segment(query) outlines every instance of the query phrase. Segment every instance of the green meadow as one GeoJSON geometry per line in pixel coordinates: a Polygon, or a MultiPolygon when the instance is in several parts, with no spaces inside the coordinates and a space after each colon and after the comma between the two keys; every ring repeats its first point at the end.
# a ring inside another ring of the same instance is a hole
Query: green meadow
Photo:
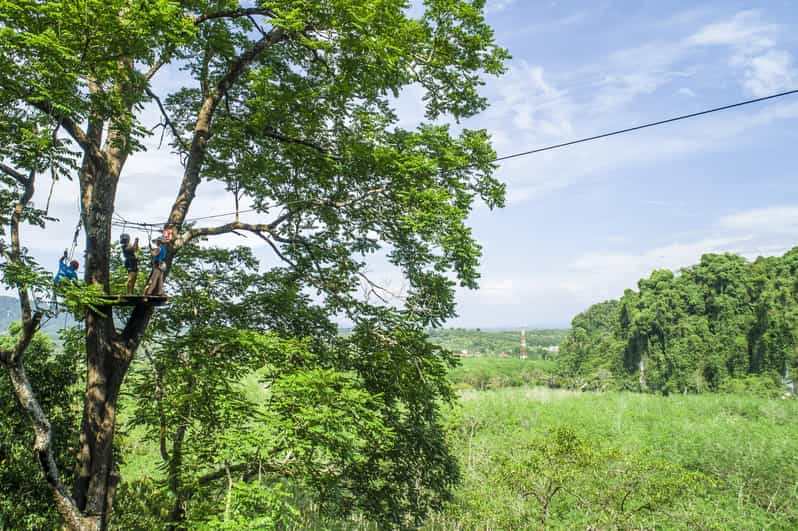
{"type": "MultiPolygon", "coordinates": [[[[450,503],[426,520],[426,530],[580,529],[798,529],[798,401],[752,397],[741,394],[660,395],[619,392],[593,393],[542,387],[552,362],[506,358],[467,358],[451,374],[461,398],[446,410],[445,428],[461,466],[461,480],[450,503]]],[[[159,478],[157,447],[140,441],[135,429],[125,438],[133,457],[124,467],[123,475],[133,480],[136,474],[159,478]]],[[[293,524],[295,529],[376,529],[357,518],[345,521],[324,519],[298,497],[295,502],[300,511],[293,524]]],[[[260,393],[255,378],[243,382],[253,399],[260,393]]]]}
{"type": "Polygon", "coordinates": [[[798,401],[731,395],[681,395],[668,397],[615,392],[599,394],[528,387],[462,391],[460,403],[452,408],[448,418],[451,435],[461,462],[463,479],[452,504],[442,513],[431,518],[429,529],[540,529],[547,495],[556,489],[548,501],[545,527],[553,529],[624,528],[669,529],[798,529],[798,401]]]}
{"type": "Polygon", "coordinates": [[[548,360],[533,359],[521,360],[517,358],[476,357],[474,358],[462,358],[460,366],[452,370],[450,375],[457,388],[483,390],[507,387],[546,385],[551,380],[555,362],[548,360]]]}

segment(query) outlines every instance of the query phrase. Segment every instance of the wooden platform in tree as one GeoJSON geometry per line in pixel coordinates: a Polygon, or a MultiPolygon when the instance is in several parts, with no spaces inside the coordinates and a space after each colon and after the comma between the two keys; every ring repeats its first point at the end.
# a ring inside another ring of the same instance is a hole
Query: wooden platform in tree
{"type": "Polygon", "coordinates": [[[168,298],[165,296],[154,296],[132,295],[123,295],[115,296],[114,295],[101,297],[101,299],[107,303],[107,306],[136,306],[141,305],[162,306],[168,302],[168,298]]]}

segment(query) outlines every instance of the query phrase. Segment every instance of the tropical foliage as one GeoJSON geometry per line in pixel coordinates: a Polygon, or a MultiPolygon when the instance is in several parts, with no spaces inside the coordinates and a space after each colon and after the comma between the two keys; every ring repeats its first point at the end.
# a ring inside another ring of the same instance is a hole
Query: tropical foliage
{"type": "MultiPolygon", "coordinates": [[[[140,498],[152,501],[152,527],[282,525],[291,515],[281,480],[324,503],[324,511],[357,512],[383,524],[413,525],[445,500],[457,473],[440,426],[440,405],[454,397],[445,375],[454,360],[424,334],[455,315],[455,287],[476,288],[481,250],[466,222],[476,201],[493,208],[504,205],[504,186],[493,177],[495,155],[486,131],[445,125],[477,114],[488,106],[479,91],[485,76],[502,74],[507,56],[484,19],[482,0],[428,0],[414,9],[404,0],[265,0],[257,2],[144,0],[0,1],[0,280],[19,296],[22,327],[0,352],[0,365],[12,384],[2,388],[11,413],[27,421],[33,438],[30,467],[39,465],[53,505],[68,528],[95,530],[113,526],[114,506],[125,512],[133,487],[119,474],[126,447],[116,429],[128,392],[143,400],[128,410],[133,427],[158,440],[168,480],[140,498]],[[71,342],[80,362],[66,382],[84,384],[80,404],[63,400],[51,408],[41,392],[56,382],[38,382],[29,348],[45,316],[34,294],[51,291],[51,277],[30,255],[20,227],[56,222],[32,202],[43,178],[78,181],[81,227],[85,240],[82,284],[58,289],[81,324],[82,341],[71,342]],[[163,176],[177,192],[160,215],[172,233],[164,273],[175,298],[169,310],[157,310],[148,302],[110,312],[106,296],[120,293],[113,232],[120,182],[128,178],[127,162],[163,132],[180,173],[163,176]],[[204,239],[225,234],[248,235],[269,253],[261,266],[245,251],[199,250],[204,239]],[[411,129],[401,127],[395,108],[399,95],[410,85],[420,90],[426,122],[411,129]],[[225,219],[190,210],[198,194],[225,191],[238,212],[225,219]],[[236,386],[243,375],[258,370],[270,400],[253,405],[236,386]],[[402,292],[389,291],[369,278],[369,264],[377,260],[405,279],[402,292]],[[81,412],[79,422],[57,427],[50,415],[65,410],[81,412]],[[334,320],[350,321],[354,331],[343,340],[334,335],[334,320]],[[160,117],[159,124],[145,123],[147,107],[160,117]],[[75,441],[66,461],[60,453],[67,441],[75,441]]],[[[28,491],[10,492],[12,501],[28,491]]]]}
{"type": "Polygon", "coordinates": [[[463,479],[451,504],[430,519],[426,529],[541,529],[544,517],[547,529],[795,529],[798,524],[798,441],[795,436],[794,419],[798,412],[798,401],[764,398],[743,394],[659,395],[611,391],[602,393],[517,387],[464,392],[462,402],[447,416],[453,450],[462,463],[463,479]]]}
{"type": "Polygon", "coordinates": [[[798,364],[798,248],[780,257],[759,258],[751,263],[736,255],[705,255],[698,264],[675,273],[666,270],[654,271],[649,278],[640,280],[637,291],[628,290],[620,300],[597,304],[573,319],[571,334],[564,340],[558,360],[561,373],[573,377],[594,375],[602,371],[611,373],[618,381],[631,388],[640,387],[665,393],[721,390],[730,387],[774,390],[798,364]]]}

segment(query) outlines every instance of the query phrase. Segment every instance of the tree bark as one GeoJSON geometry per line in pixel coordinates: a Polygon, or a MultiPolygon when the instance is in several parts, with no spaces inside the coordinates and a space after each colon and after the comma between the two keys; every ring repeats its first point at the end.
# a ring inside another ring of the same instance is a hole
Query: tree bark
{"type": "MultiPolygon", "coordinates": [[[[175,500],[169,516],[168,531],[174,531],[184,528],[186,496],[181,480],[183,443],[187,429],[187,426],[184,420],[178,427],[174,440],[171,458],[168,462],[168,487],[175,497],[175,500]]],[[[183,413],[188,414],[186,406],[183,413]]]]}
{"type": "MultiPolygon", "coordinates": [[[[114,326],[112,308],[105,308],[103,314],[90,311],[86,318],[86,388],[75,479],[73,486],[73,497],[78,507],[85,515],[99,518],[103,530],[109,523],[113,498],[119,479],[115,466],[113,447],[117,406],[121,386],[141,337],[152,314],[151,309],[136,307],[131,315],[123,333],[119,333],[114,326]]],[[[125,154],[104,149],[105,157],[101,159],[90,155],[85,156],[81,174],[82,216],[86,234],[85,283],[101,286],[105,292],[109,292],[111,240],[111,222],[119,174],[124,163],[125,154]]]]}

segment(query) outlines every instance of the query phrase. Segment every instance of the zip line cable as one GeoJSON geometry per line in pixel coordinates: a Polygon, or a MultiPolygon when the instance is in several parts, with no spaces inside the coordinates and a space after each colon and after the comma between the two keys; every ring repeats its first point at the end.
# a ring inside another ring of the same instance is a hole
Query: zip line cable
{"type": "Polygon", "coordinates": [[[522,152],[498,157],[491,162],[500,162],[552,150],[609,137],[679,121],[744,106],[790,95],[798,94],[798,89],[792,90],[754,99],[683,115],[648,123],[580,139],[557,144],[522,152]]]}
{"type": "MultiPolygon", "coordinates": [[[[798,94],[798,89],[791,90],[722,106],[660,120],[579,139],[525,151],[497,157],[488,162],[494,163],[506,161],[579,144],[628,133],[719,112],[783,97],[798,94]]],[[[166,226],[162,223],[132,222],[115,213],[119,217],[119,221],[115,221],[111,224],[118,227],[127,226],[146,229],[166,226]]],[[[248,209],[238,211],[198,217],[188,218],[183,221],[184,224],[203,220],[232,216],[233,215],[260,211],[262,209],[248,209]]],[[[310,201],[295,201],[274,206],[285,206],[290,204],[301,203],[310,201]]],[[[468,168],[471,164],[462,167],[468,168]]]]}

